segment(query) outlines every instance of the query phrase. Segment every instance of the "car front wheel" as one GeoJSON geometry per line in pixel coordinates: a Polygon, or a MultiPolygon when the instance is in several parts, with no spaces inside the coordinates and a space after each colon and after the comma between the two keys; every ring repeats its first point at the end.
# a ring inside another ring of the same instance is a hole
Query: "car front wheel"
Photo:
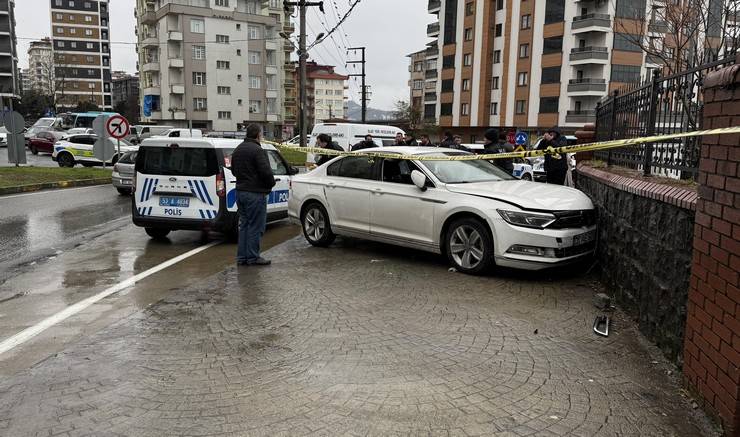
{"type": "Polygon", "coordinates": [[[488,230],[484,224],[473,218],[463,218],[452,223],[448,230],[446,237],[446,249],[448,258],[457,270],[469,274],[482,274],[492,267],[494,263],[493,246],[492,239],[488,230]]]}
{"type": "Polygon", "coordinates": [[[301,220],[303,232],[304,236],[311,245],[321,247],[327,247],[333,242],[336,236],[332,231],[327,211],[323,206],[317,203],[311,203],[304,211],[301,220]]]}
{"type": "Polygon", "coordinates": [[[31,148],[31,153],[34,155],[38,155],[38,150],[36,146],[34,145],[32,145],[31,148]]]}
{"type": "Polygon", "coordinates": [[[528,173],[526,173],[522,175],[521,180],[530,181],[532,181],[532,176],[528,173]]]}
{"type": "Polygon", "coordinates": [[[64,152],[57,155],[57,162],[60,167],[74,167],[75,165],[75,161],[72,155],[69,153],[64,152]]]}

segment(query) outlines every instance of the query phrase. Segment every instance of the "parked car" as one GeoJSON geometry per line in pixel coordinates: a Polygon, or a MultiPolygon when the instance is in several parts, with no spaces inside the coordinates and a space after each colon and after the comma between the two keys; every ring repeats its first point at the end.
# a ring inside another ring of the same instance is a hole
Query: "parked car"
{"type": "MultiPolygon", "coordinates": [[[[433,161],[402,160],[385,158],[369,160],[364,157],[345,156],[336,158],[308,173],[294,176],[288,205],[289,216],[300,223],[306,240],[314,246],[327,246],[339,235],[368,239],[443,254],[458,271],[479,275],[494,265],[532,270],[562,265],[593,255],[596,239],[596,212],[590,199],[580,191],[568,187],[537,184],[516,179],[488,161],[481,160],[433,161]]],[[[382,152],[413,156],[457,156],[468,152],[447,149],[413,147],[386,147],[382,152]]]]}
{"type": "MultiPolygon", "coordinates": [[[[102,165],[102,161],[94,157],[94,145],[98,137],[96,135],[84,134],[79,134],[64,138],[55,143],[52,155],[52,159],[58,163],[60,167],[73,167],[78,163],[88,167],[98,165],[102,165]]],[[[114,164],[118,161],[117,146],[117,140],[109,137],[108,140],[115,151],[110,160],[106,161],[106,164],[114,164]]],[[[126,152],[138,150],[138,147],[133,145],[125,140],[121,140],[121,154],[126,152]]]]}
{"type": "Polygon", "coordinates": [[[26,144],[32,154],[36,155],[40,152],[49,153],[53,153],[54,149],[54,144],[63,137],[63,133],[55,131],[42,131],[35,136],[29,139],[26,144]]]}
{"type": "Polygon", "coordinates": [[[36,137],[39,133],[44,132],[52,132],[56,130],[52,127],[48,126],[33,126],[25,131],[24,136],[27,144],[32,138],[36,137]]]}
{"type": "Polygon", "coordinates": [[[93,129],[91,128],[77,127],[79,128],[74,128],[67,130],[65,134],[68,136],[80,134],[93,134],[95,133],[93,129]]]}
{"type": "Polygon", "coordinates": [[[133,187],[133,181],[135,170],[135,166],[137,151],[131,151],[123,154],[113,167],[112,178],[112,184],[121,195],[128,195],[132,193],[133,187]]]}

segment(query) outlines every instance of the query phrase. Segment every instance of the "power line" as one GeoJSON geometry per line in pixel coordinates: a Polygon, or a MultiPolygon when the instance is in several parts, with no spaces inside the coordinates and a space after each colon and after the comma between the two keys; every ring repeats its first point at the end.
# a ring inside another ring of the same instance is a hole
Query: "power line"
{"type": "MultiPolygon", "coordinates": [[[[284,39],[280,37],[273,37],[269,38],[259,38],[237,39],[230,39],[228,43],[225,43],[217,41],[178,41],[184,44],[213,44],[230,45],[237,42],[262,41],[271,41],[284,39]]],[[[163,42],[159,41],[155,44],[146,44],[137,42],[119,41],[101,41],[101,43],[106,43],[110,45],[131,45],[135,46],[158,45],[168,44],[168,41],[163,42]]],[[[23,40],[38,41],[40,38],[16,37],[17,40],[23,40]]],[[[69,41],[67,40],[58,40],[61,41],[69,41]]],[[[74,40],[78,42],[80,40],[74,40]]],[[[83,41],[84,44],[87,41],[83,41]]]]}
{"type": "Polygon", "coordinates": [[[351,2],[349,9],[336,25],[322,38],[316,41],[310,46],[309,45],[309,49],[314,46],[323,42],[326,38],[330,36],[337,30],[339,26],[341,26],[346,19],[347,19],[354,9],[362,0],[355,0],[352,4],[351,2]]]}

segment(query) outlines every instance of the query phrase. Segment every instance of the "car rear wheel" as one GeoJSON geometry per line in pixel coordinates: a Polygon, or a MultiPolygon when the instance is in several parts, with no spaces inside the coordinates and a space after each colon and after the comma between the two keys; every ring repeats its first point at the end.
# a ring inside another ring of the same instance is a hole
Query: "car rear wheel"
{"type": "Polygon", "coordinates": [[[38,155],[38,150],[36,146],[34,145],[32,145],[31,148],[31,153],[34,155],[38,155]]]}
{"type": "Polygon", "coordinates": [[[311,203],[304,211],[301,219],[303,232],[304,236],[311,245],[321,247],[328,247],[337,236],[332,232],[327,211],[323,206],[317,203],[311,203]]]}
{"type": "Polygon", "coordinates": [[[118,193],[121,195],[130,195],[132,194],[132,190],[127,188],[117,188],[118,193]]]}
{"type": "Polygon", "coordinates": [[[75,165],[75,161],[73,157],[70,153],[64,152],[57,155],[57,162],[60,167],[74,167],[75,165]]]}
{"type": "Polygon", "coordinates": [[[526,173],[522,175],[521,180],[530,181],[532,181],[532,176],[528,173],[526,173]]]}
{"type": "Polygon", "coordinates": [[[494,265],[493,247],[492,239],[486,226],[478,220],[471,218],[463,218],[452,223],[448,230],[446,237],[446,249],[448,258],[457,270],[469,274],[482,274],[494,265]]]}
{"type": "Polygon", "coordinates": [[[170,231],[169,229],[153,228],[145,228],[146,233],[152,238],[156,240],[164,239],[169,233],[170,231]]]}

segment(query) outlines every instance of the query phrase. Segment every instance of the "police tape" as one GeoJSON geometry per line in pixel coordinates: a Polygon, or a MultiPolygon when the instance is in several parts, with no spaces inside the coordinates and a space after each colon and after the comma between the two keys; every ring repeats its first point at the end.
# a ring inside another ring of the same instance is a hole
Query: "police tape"
{"type": "Polygon", "coordinates": [[[333,156],[356,156],[374,158],[401,159],[419,161],[453,161],[486,160],[538,157],[548,155],[555,155],[603,150],[614,148],[639,145],[676,139],[712,135],[718,135],[740,133],[740,126],[721,128],[680,133],[598,142],[559,147],[550,146],[544,149],[527,151],[490,154],[471,154],[447,155],[432,152],[421,155],[402,155],[397,153],[360,151],[356,152],[348,152],[316,147],[302,147],[267,141],[262,142],[272,145],[281,150],[286,150],[333,156]]]}

